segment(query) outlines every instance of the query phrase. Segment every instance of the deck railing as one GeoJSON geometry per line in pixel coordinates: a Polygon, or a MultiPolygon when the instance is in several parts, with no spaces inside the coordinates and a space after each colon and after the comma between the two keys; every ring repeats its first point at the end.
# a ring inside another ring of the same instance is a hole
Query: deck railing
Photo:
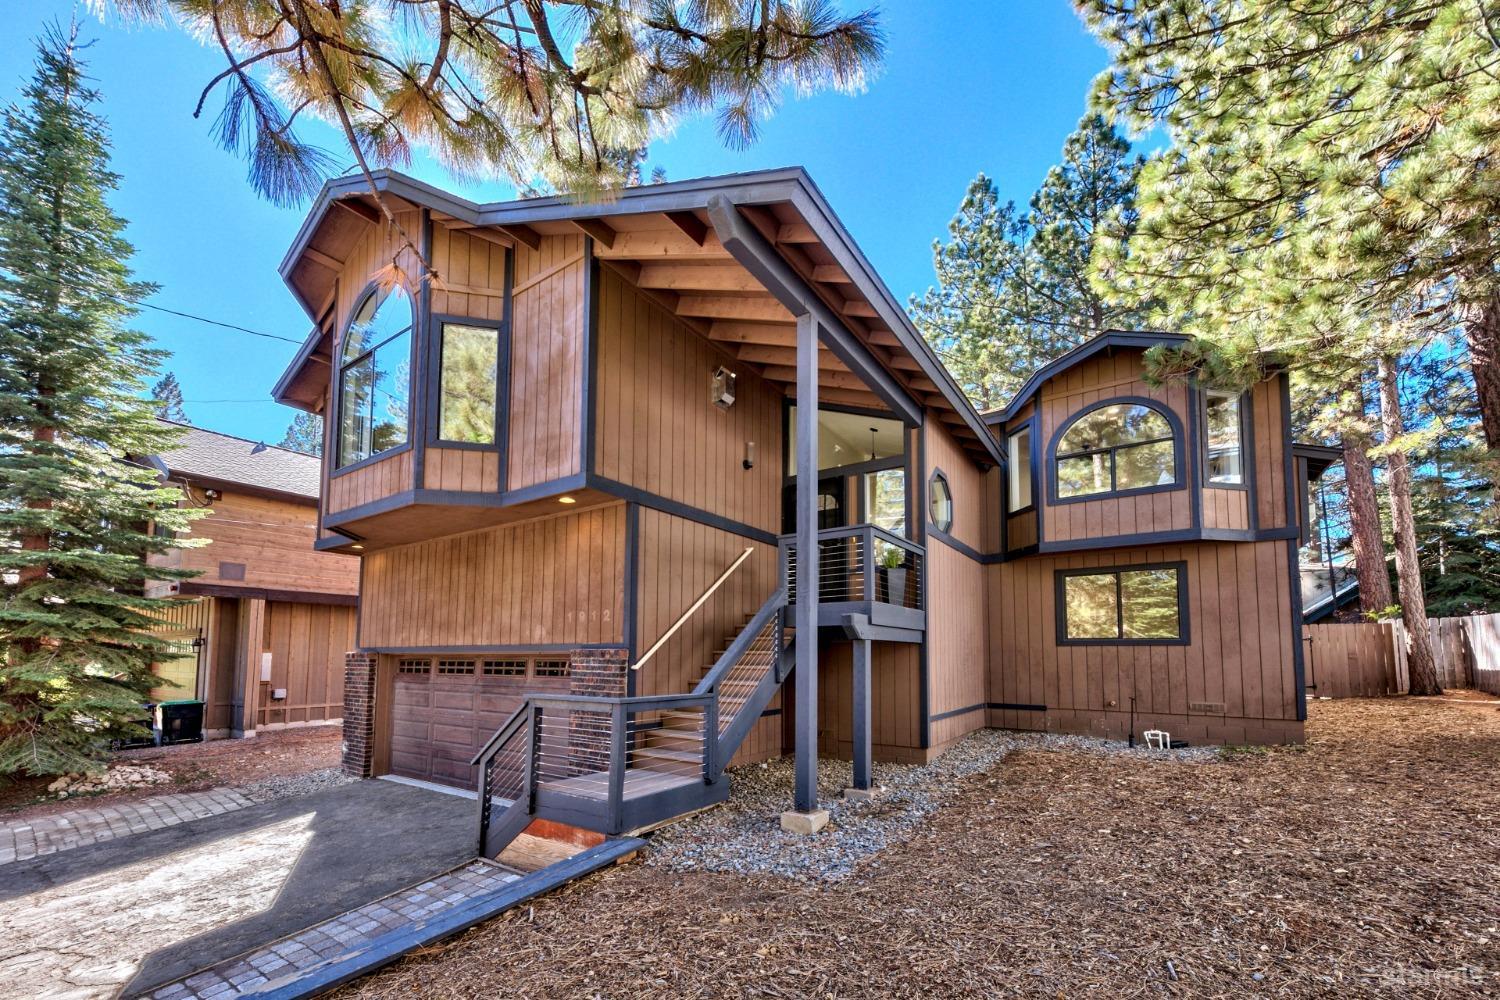
{"type": "MultiPolygon", "coordinates": [[[[823,530],[818,533],[819,565],[819,601],[826,604],[853,603],[882,603],[917,610],[924,608],[923,575],[924,548],[872,523],[823,530]]],[[[789,535],[780,539],[783,572],[789,604],[796,604],[797,545],[795,536],[789,535]]]]}

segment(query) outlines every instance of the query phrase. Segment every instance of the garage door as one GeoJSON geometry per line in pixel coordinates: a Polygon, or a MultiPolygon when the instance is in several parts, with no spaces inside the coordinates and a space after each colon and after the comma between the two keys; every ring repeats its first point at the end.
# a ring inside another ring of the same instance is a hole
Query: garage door
{"type": "Polygon", "coordinates": [[[568,659],[555,657],[521,657],[501,659],[424,657],[397,659],[392,704],[390,773],[472,789],[477,779],[471,759],[521,703],[526,693],[565,693],[569,690],[568,659]]]}

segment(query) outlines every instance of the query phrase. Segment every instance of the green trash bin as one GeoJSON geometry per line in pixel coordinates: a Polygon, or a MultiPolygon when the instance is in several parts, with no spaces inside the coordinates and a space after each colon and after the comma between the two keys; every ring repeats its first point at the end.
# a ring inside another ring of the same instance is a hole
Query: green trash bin
{"type": "Polygon", "coordinates": [[[161,702],[156,707],[156,727],[160,745],[201,742],[203,738],[204,702],[193,698],[161,702]]]}

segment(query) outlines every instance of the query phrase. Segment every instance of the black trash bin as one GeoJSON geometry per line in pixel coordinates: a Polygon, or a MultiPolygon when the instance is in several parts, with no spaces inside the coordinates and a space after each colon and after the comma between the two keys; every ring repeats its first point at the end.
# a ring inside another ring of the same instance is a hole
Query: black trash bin
{"type": "Polygon", "coordinates": [[[160,703],[155,711],[160,745],[201,742],[203,737],[204,702],[197,700],[185,699],[160,703]]]}
{"type": "Polygon", "coordinates": [[[142,727],[146,732],[117,738],[111,741],[111,750],[128,750],[155,746],[155,735],[153,731],[155,722],[155,705],[146,702],[142,707],[142,715],[130,721],[142,727]]]}

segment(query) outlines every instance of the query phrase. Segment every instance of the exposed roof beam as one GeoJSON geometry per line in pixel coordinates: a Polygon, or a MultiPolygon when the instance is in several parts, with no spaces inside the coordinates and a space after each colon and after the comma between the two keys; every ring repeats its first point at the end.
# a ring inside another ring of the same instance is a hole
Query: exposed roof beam
{"type": "MultiPolygon", "coordinates": [[[[828,371],[820,368],[819,379],[820,386],[825,385],[836,388],[868,392],[868,388],[859,377],[851,372],[828,371]]],[[[797,376],[796,367],[768,366],[764,370],[765,378],[794,383],[797,376]]]]}
{"type": "Polygon", "coordinates": [[[675,308],[677,315],[721,319],[748,320],[763,320],[786,323],[791,322],[792,316],[784,306],[769,296],[745,297],[700,295],[682,296],[675,308]]]}
{"type": "Polygon", "coordinates": [[[722,320],[713,322],[710,326],[708,336],[713,340],[724,343],[746,343],[790,347],[795,348],[795,326],[722,320]]]}
{"type": "Polygon", "coordinates": [[[803,223],[794,223],[792,224],[784,224],[779,227],[777,238],[777,243],[798,244],[807,244],[818,243],[819,239],[810,226],[803,223]]]}
{"type": "Polygon", "coordinates": [[[691,291],[762,292],[762,287],[752,274],[736,264],[710,265],[659,263],[646,263],[641,268],[637,283],[643,287],[691,291]]]}
{"type": "Polygon", "coordinates": [[[308,246],[304,249],[303,253],[306,258],[330,270],[337,272],[342,270],[344,262],[312,247],[308,246]]]}
{"type": "MultiPolygon", "coordinates": [[[[879,397],[867,391],[858,391],[819,385],[819,403],[839,403],[884,412],[887,408],[879,397]]],[[[795,384],[789,384],[786,389],[786,393],[790,398],[795,399],[795,384]]],[[[899,416],[892,413],[893,418],[899,416]]]]}
{"type": "Polygon", "coordinates": [[[812,277],[814,281],[832,284],[852,284],[852,280],[842,268],[835,264],[814,265],[812,269],[812,277]]]}
{"type": "Polygon", "coordinates": [[[686,211],[671,211],[664,213],[666,218],[696,244],[702,247],[710,229],[694,212],[686,211]]]}
{"type": "Polygon", "coordinates": [[[840,308],[841,314],[845,316],[868,318],[877,318],[878,314],[874,307],[864,300],[846,300],[840,308]]]}
{"type": "MultiPolygon", "coordinates": [[[[752,344],[743,344],[736,349],[740,360],[759,364],[795,367],[796,356],[795,349],[777,346],[752,344]]],[[[847,371],[846,367],[831,352],[824,348],[819,351],[818,358],[820,370],[835,371],[847,371]]]]}
{"type": "Polygon", "coordinates": [[[595,246],[595,256],[601,259],[635,259],[648,262],[654,260],[686,261],[691,260],[716,261],[729,261],[733,259],[713,234],[707,235],[702,244],[695,243],[677,230],[634,230],[618,231],[613,247],[595,246]]]}
{"type": "Polygon", "coordinates": [[[513,248],[515,240],[500,234],[487,227],[481,227],[459,222],[451,223],[444,221],[439,224],[452,231],[461,232],[465,235],[480,239],[507,248],[513,248]]]}
{"type": "Polygon", "coordinates": [[[612,248],[617,235],[615,230],[601,220],[595,219],[572,219],[573,225],[600,244],[607,248],[612,248]]]}
{"type": "Polygon", "coordinates": [[[521,224],[511,224],[496,226],[503,233],[534,251],[539,249],[541,245],[541,234],[529,226],[521,224]]]}
{"type": "Polygon", "coordinates": [[[355,215],[365,221],[377,225],[381,220],[381,216],[378,210],[370,206],[359,197],[347,197],[334,200],[333,204],[355,215]]]}

